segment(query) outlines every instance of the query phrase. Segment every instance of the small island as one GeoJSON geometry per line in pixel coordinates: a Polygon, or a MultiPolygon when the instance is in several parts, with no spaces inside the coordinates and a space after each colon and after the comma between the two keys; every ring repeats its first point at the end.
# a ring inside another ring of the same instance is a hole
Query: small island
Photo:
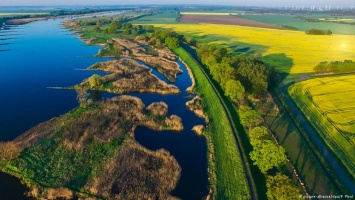
{"type": "Polygon", "coordinates": [[[127,59],[119,59],[121,60],[116,60],[98,63],[88,68],[103,71],[111,73],[103,77],[95,75],[85,80],[81,83],[73,87],[74,89],[83,90],[97,90],[120,94],[132,92],[147,93],[172,94],[176,94],[180,92],[180,91],[176,86],[168,84],[161,80],[159,78],[152,74],[151,70],[139,64],[135,60],[127,59]]]}
{"type": "MultiPolygon", "coordinates": [[[[176,55],[171,52],[168,48],[158,49],[149,46],[149,51],[147,51],[145,47],[148,48],[148,44],[141,40],[139,40],[141,43],[134,41],[123,39],[114,38],[108,42],[113,44],[116,49],[121,52],[123,56],[128,57],[134,57],[135,59],[145,63],[155,69],[161,73],[171,82],[175,82],[177,74],[183,73],[182,72],[178,64],[175,62],[177,58],[176,55]]],[[[139,39],[141,38],[136,38],[139,39]]]]}

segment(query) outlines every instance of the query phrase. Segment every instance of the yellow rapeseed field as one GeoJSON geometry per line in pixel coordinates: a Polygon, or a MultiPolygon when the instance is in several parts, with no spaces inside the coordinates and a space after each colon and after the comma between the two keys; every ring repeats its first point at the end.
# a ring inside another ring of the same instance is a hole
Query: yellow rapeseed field
{"type": "Polygon", "coordinates": [[[289,88],[289,92],[294,100],[304,113],[326,142],[338,155],[351,172],[354,174],[355,170],[350,168],[355,165],[355,103],[354,99],[355,89],[355,75],[345,75],[343,76],[333,76],[316,78],[296,83],[289,88]]]}
{"type": "Polygon", "coordinates": [[[309,73],[313,72],[313,68],[321,61],[341,61],[346,59],[355,60],[355,35],[308,35],[301,31],[281,30],[270,29],[231,25],[201,24],[155,24],[155,26],[173,29],[178,32],[196,36],[197,37],[205,37],[216,38],[216,40],[210,43],[225,44],[231,46],[236,46],[238,42],[259,45],[266,47],[263,56],[271,54],[276,54],[285,53],[287,57],[292,58],[294,64],[291,69],[287,69],[280,67],[276,67],[281,71],[293,73],[309,73]]]}
{"type": "Polygon", "coordinates": [[[355,75],[348,75],[344,76],[332,77],[317,78],[304,81],[295,84],[294,87],[302,87],[302,93],[307,96],[312,103],[317,107],[322,114],[327,117],[328,121],[332,122],[336,127],[342,131],[351,133],[355,135],[355,103],[354,99],[355,89],[355,75]]]}

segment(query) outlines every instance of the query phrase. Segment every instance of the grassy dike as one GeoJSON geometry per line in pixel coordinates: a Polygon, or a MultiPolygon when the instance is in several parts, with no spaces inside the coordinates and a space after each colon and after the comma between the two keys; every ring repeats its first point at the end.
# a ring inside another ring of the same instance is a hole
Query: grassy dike
{"type": "Polygon", "coordinates": [[[173,51],[191,68],[196,80],[196,84],[195,91],[203,98],[203,107],[210,119],[210,123],[204,133],[208,141],[208,149],[210,182],[213,195],[216,199],[251,199],[251,196],[246,178],[246,173],[243,167],[243,165],[233,133],[226,114],[222,105],[218,97],[209,81],[192,57],[180,47],[173,51]]]}

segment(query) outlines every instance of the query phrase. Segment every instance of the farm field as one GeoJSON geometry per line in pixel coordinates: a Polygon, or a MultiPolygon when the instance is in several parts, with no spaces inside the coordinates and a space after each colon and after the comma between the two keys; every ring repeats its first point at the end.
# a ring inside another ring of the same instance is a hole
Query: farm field
{"type": "Polygon", "coordinates": [[[289,87],[289,92],[293,99],[327,144],[334,151],[350,172],[354,177],[355,173],[354,167],[355,165],[355,140],[355,102],[353,99],[355,88],[355,75],[347,75],[343,76],[333,76],[320,78],[316,78],[300,82],[289,87]]]}
{"type": "Polygon", "coordinates": [[[236,25],[242,26],[259,27],[263,28],[280,29],[287,29],[280,26],[273,25],[265,23],[247,19],[241,18],[236,16],[228,15],[221,15],[224,13],[218,13],[218,15],[212,14],[206,13],[208,14],[200,14],[197,13],[193,14],[183,14],[180,18],[180,22],[191,23],[206,23],[215,24],[236,25]]]}
{"type": "Polygon", "coordinates": [[[282,26],[285,25],[294,27],[301,31],[306,31],[312,29],[312,28],[326,30],[330,30],[335,34],[340,34],[355,35],[355,26],[353,25],[328,22],[308,22],[304,20],[300,19],[297,19],[296,16],[288,15],[243,15],[242,17],[246,19],[253,20],[270,24],[282,26]]]}
{"type": "Polygon", "coordinates": [[[167,12],[153,13],[152,15],[148,16],[135,20],[132,21],[133,24],[147,24],[158,23],[173,24],[178,23],[177,18],[178,18],[178,14],[176,12],[170,11],[172,12],[167,12]]]}
{"type": "Polygon", "coordinates": [[[210,44],[224,45],[228,47],[236,54],[255,54],[263,56],[263,60],[267,63],[272,65],[281,72],[288,73],[314,73],[314,67],[320,62],[325,61],[336,61],[348,59],[355,59],[355,48],[351,48],[355,45],[355,36],[349,35],[340,35],[334,34],[330,36],[320,35],[307,35],[303,32],[297,31],[260,28],[240,26],[206,24],[155,24],[155,26],[166,28],[171,28],[178,32],[192,37],[200,41],[208,42],[210,44]]]}
{"type": "Polygon", "coordinates": [[[231,12],[180,12],[181,15],[210,15],[219,16],[223,16],[232,15],[230,14],[235,15],[239,13],[231,12]]]}

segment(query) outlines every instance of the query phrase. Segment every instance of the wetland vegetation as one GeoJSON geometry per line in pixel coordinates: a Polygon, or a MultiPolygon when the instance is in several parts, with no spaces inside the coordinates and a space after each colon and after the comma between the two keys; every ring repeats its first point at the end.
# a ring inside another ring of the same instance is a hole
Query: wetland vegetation
{"type": "Polygon", "coordinates": [[[182,130],[181,118],[173,115],[167,118],[167,105],[163,103],[154,103],[147,107],[136,97],[123,96],[85,107],[79,107],[64,115],[41,124],[29,130],[11,142],[2,144],[2,170],[20,178],[31,187],[30,195],[39,198],[47,198],[51,195],[58,194],[57,198],[62,195],[79,196],[134,199],[144,196],[152,198],[167,198],[169,192],[174,189],[179,177],[180,169],[175,159],[163,150],[153,152],[145,149],[136,143],[132,137],[136,126],[143,126],[158,130],[173,130],[178,131],[182,130]],[[143,184],[144,180],[151,180],[151,184],[143,184]],[[131,188],[140,188],[140,192],[131,188]],[[14,151],[10,155],[9,151],[14,151]],[[136,176],[131,176],[132,172],[136,176]]]}
{"type": "MultiPolygon", "coordinates": [[[[286,16],[282,21],[279,15],[257,15],[235,16],[227,12],[179,12],[175,9],[157,9],[131,11],[120,15],[95,17],[65,21],[63,25],[75,32],[88,45],[99,45],[103,47],[96,56],[112,59],[104,62],[99,62],[89,67],[88,71],[97,70],[107,73],[103,75],[93,74],[76,85],[62,88],[77,90],[80,106],[65,114],[47,121],[34,127],[12,141],[0,143],[0,169],[19,178],[30,187],[29,195],[38,198],[170,199],[179,199],[174,190],[179,186],[184,168],[179,165],[177,158],[166,150],[150,150],[136,140],[134,135],[137,127],[144,127],[158,131],[170,130],[179,132],[184,129],[183,119],[176,115],[169,116],[167,103],[160,101],[145,106],[140,98],[125,95],[102,101],[94,101],[86,91],[99,91],[118,94],[133,93],[144,93],[170,95],[185,95],[185,88],[177,87],[178,77],[183,72],[180,61],[186,66],[193,83],[188,89],[190,100],[183,106],[206,121],[192,125],[192,129],[198,136],[207,140],[208,192],[203,196],[208,199],[298,199],[299,195],[328,194],[335,195],[353,192],[353,157],[350,153],[354,148],[353,108],[349,99],[340,97],[342,93],[352,97],[352,79],[353,65],[353,51],[349,48],[354,36],[337,34],[321,29],[304,29],[309,27],[299,21],[307,18],[286,16]],[[339,52],[325,46],[338,47],[339,52]]],[[[306,21],[323,23],[319,19],[306,21]]]]}
{"type": "Polygon", "coordinates": [[[146,93],[175,94],[180,92],[178,88],[174,85],[170,85],[160,79],[151,73],[149,69],[139,64],[134,60],[129,60],[121,59],[119,60],[108,61],[101,63],[97,63],[88,68],[91,69],[100,70],[111,73],[107,75],[102,77],[96,74],[85,80],[81,83],[73,87],[74,89],[81,90],[95,90],[106,91],[112,93],[120,94],[133,92],[146,93]]]}

